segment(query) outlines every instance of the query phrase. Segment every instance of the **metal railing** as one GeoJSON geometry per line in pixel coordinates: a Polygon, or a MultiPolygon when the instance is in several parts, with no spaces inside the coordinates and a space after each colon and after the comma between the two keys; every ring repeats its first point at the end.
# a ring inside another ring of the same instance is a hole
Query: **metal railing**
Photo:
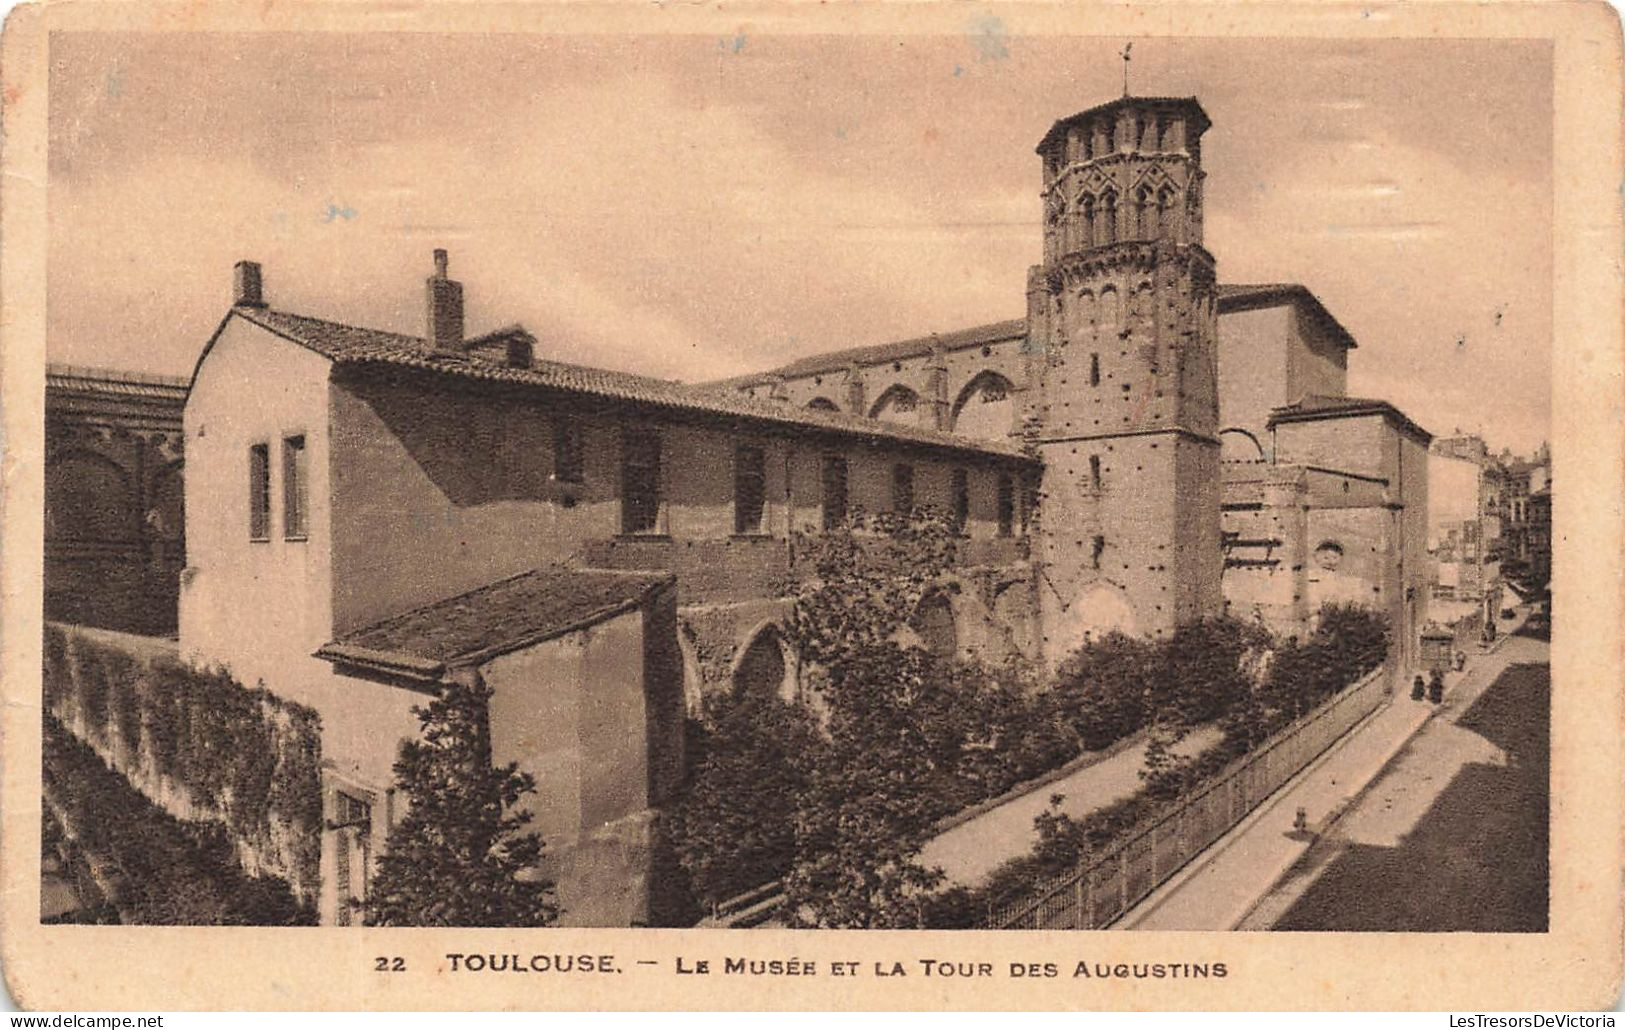
{"type": "Polygon", "coordinates": [[[1379,706],[1389,692],[1384,667],[1379,667],[1282,730],[1188,797],[1158,813],[1130,835],[1101,852],[1088,855],[1076,869],[1041,884],[1028,898],[989,913],[988,927],[1003,929],[1101,929],[1111,924],[1219,838],[1379,706]]]}

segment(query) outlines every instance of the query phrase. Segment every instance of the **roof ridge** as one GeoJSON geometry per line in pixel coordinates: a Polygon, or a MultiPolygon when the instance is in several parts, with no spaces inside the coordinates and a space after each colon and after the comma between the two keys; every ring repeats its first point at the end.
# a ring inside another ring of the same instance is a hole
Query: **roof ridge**
{"type": "Polygon", "coordinates": [[[1001,442],[975,440],[931,428],[873,421],[848,413],[811,411],[773,400],[752,397],[718,384],[698,384],[537,357],[526,367],[486,360],[477,353],[436,354],[429,351],[420,338],[282,311],[236,307],[231,312],[272,333],[334,361],[356,367],[384,365],[489,382],[595,396],[636,405],[701,412],[712,415],[869,438],[879,437],[923,447],[1019,459],[1027,458],[1019,446],[1001,442]]]}

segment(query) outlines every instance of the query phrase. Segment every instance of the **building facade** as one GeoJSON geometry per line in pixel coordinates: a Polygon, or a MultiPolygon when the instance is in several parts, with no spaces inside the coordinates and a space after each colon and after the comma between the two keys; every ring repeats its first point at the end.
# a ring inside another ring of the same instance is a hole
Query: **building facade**
{"type": "Polygon", "coordinates": [[[544,784],[536,810],[567,925],[662,922],[662,900],[649,871],[658,842],[657,812],[682,776],[682,719],[716,691],[801,692],[800,664],[781,631],[790,586],[805,570],[797,543],[859,511],[942,509],[959,529],[958,561],[913,619],[918,640],[944,657],[1059,661],[1091,637],[1115,630],[1152,636],[1227,610],[1305,633],[1322,601],[1353,601],[1389,611],[1406,661],[1425,600],[1427,434],[1388,404],[1345,396],[1349,336],[1302,286],[1222,286],[1203,243],[1201,141],[1209,121],[1194,98],[1124,98],[1059,121],[1038,145],[1044,225],[1041,262],[1029,270],[1025,319],[820,356],[722,383],[690,385],[555,362],[522,326],[467,335],[460,287],[437,250],[421,336],[382,332],[273,309],[254,263],[238,263],[234,303],[200,354],[184,408],[188,548],[179,615],[182,651],[321,711],[330,833],[324,844],[324,920],[364,918],[366,870],[400,811],[390,772],[400,741],[417,732],[412,708],[441,682],[479,680],[495,688],[493,746],[544,784]]]}

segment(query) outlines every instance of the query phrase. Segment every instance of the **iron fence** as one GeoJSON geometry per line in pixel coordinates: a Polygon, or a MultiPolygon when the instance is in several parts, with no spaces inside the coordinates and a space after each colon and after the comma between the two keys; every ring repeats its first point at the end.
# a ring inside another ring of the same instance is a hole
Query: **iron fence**
{"type": "Polygon", "coordinates": [[[1100,929],[1111,924],[1219,838],[1379,706],[1389,690],[1383,668],[1376,669],[1279,732],[1187,798],[1162,811],[1113,846],[1087,857],[1076,869],[1041,884],[1028,898],[990,913],[988,926],[1001,929],[1100,929]]]}

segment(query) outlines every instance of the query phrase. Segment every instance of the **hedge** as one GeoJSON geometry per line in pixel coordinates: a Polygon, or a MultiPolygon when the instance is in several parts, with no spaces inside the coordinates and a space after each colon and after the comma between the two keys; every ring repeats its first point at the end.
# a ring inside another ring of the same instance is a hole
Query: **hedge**
{"type": "Polygon", "coordinates": [[[266,689],[247,689],[222,671],[196,669],[171,656],[137,657],[115,643],[48,624],[44,642],[44,699],[46,709],[153,802],[185,820],[213,820],[227,831],[239,859],[248,870],[285,877],[301,902],[311,904],[318,895],[322,811],[320,721],[315,710],[277,698],[266,689]]]}
{"type": "MultiPolygon", "coordinates": [[[[156,807],[89,747],[69,734],[50,714],[45,716],[42,758],[46,803],[90,868],[93,879],[121,923],[177,925],[314,925],[314,908],[300,903],[280,877],[248,877],[238,865],[225,827],[217,821],[181,821],[156,807]]],[[[93,910],[84,916],[99,921],[106,918],[93,910]]]]}
{"type": "MultiPolygon", "coordinates": [[[[1160,814],[1171,803],[1199,788],[1277,731],[1379,667],[1387,657],[1389,638],[1386,620],[1378,613],[1356,605],[1328,605],[1321,610],[1309,640],[1277,642],[1254,690],[1242,684],[1229,702],[1217,709],[1210,707],[1207,688],[1194,683],[1178,688],[1205,722],[1216,717],[1225,734],[1221,741],[1164,773],[1149,776],[1135,793],[1077,819],[1048,810],[1034,820],[1039,840],[1031,852],[1001,865],[978,889],[952,888],[930,899],[923,921],[928,927],[943,929],[981,926],[985,914],[1023,900],[1035,884],[1047,882],[1076,867],[1086,852],[1102,851],[1160,814]]],[[[1126,650],[1135,660],[1118,667],[1173,670],[1190,664],[1173,661],[1169,655],[1192,654],[1177,632],[1171,640],[1148,643],[1107,638],[1105,651],[1118,663],[1126,650]]],[[[1192,631],[1206,641],[1196,652],[1206,651],[1212,660],[1198,663],[1216,683],[1228,681],[1229,655],[1244,656],[1247,650],[1235,650],[1234,624],[1200,624],[1192,631]]],[[[1079,662],[1062,669],[1063,688],[1069,669],[1075,673],[1079,662]]]]}

